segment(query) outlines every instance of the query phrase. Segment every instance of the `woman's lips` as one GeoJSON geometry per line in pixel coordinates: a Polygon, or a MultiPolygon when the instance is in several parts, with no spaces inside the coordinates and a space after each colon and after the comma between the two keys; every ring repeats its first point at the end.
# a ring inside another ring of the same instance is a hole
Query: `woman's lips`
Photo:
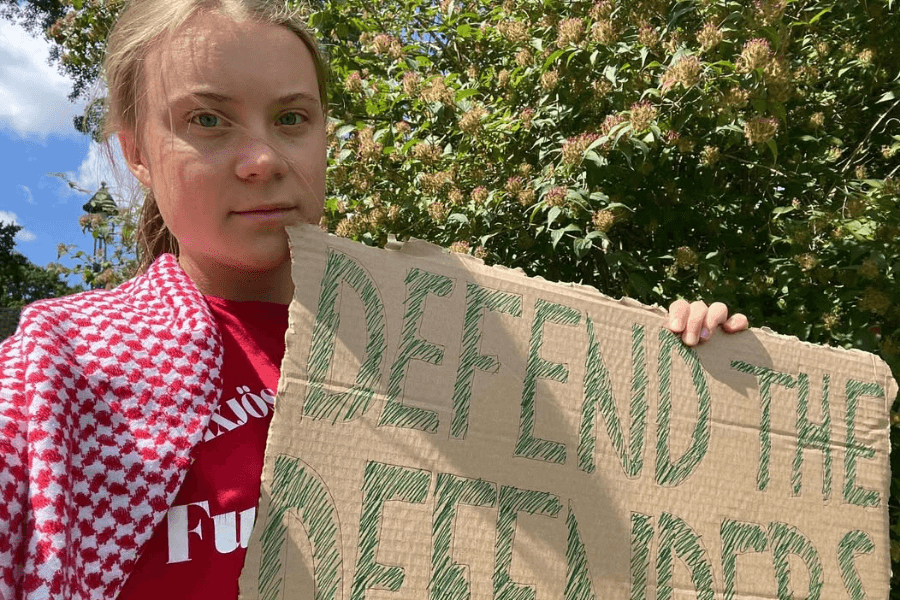
{"type": "Polygon", "coordinates": [[[279,220],[297,213],[298,209],[295,207],[262,207],[248,210],[236,211],[233,213],[239,216],[259,220],[279,220]]]}

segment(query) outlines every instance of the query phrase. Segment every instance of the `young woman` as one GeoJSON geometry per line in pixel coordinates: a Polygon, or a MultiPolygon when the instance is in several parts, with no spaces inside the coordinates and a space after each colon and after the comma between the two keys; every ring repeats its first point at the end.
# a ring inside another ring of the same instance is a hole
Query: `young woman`
{"type": "MultiPolygon", "coordinates": [[[[325,193],[327,103],[323,60],[298,16],[265,0],[132,0],[109,38],[105,68],[109,94],[108,135],[118,138],[130,170],[149,191],[142,216],[143,273],[111,292],[97,291],[36,303],[23,312],[19,330],[0,347],[0,598],[235,598],[246,541],[255,514],[265,442],[284,346],[288,304],[293,292],[285,225],[320,221],[325,193]]],[[[677,301],[670,309],[669,327],[691,345],[707,338],[720,324],[727,332],[747,328],[744,316],[727,317],[725,306],[677,301]]]]}

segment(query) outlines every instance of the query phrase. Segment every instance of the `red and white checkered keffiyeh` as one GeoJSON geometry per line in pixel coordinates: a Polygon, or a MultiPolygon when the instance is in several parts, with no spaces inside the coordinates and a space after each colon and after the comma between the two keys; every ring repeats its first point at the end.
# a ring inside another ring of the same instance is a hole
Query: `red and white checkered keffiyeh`
{"type": "Polygon", "coordinates": [[[23,311],[18,331],[0,346],[0,599],[113,599],[138,558],[139,552],[175,497],[191,460],[191,451],[203,435],[220,395],[222,350],[218,331],[204,299],[172,255],[164,255],[144,274],[111,291],[95,291],[36,303],[23,311]]]}

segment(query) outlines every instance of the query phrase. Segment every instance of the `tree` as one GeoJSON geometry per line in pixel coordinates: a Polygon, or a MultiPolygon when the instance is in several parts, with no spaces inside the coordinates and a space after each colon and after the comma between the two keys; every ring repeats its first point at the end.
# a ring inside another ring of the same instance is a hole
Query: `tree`
{"type": "MultiPolygon", "coordinates": [[[[310,6],[310,22],[328,48],[332,63],[328,201],[324,224],[333,232],[372,244],[385,244],[388,234],[425,239],[548,278],[588,283],[608,294],[662,303],[678,296],[722,299],[748,313],[753,321],[812,342],[859,348],[880,354],[900,376],[900,178],[900,6],[892,0],[766,0],[602,1],[514,0],[320,0],[310,6]]],[[[86,3],[55,22],[47,34],[61,48],[62,64],[80,94],[96,76],[103,36],[114,18],[118,3],[86,3]]],[[[892,481],[891,513],[894,559],[900,559],[900,475],[892,481]]],[[[894,440],[895,473],[900,473],[900,439],[894,440]]],[[[895,581],[892,598],[900,598],[900,581],[895,581]]]]}
{"type": "Polygon", "coordinates": [[[20,308],[27,304],[40,299],[62,296],[80,291],[80,288],[69,286],[56,271],[33,264],[23,255],[15,250],[15,235],[21,230],[21,226],[9,223],[0,223],[0,308],[20,308]]]}
{"type": "MultiPolygon", "coordinates": [[[[105,1],[91,0],[86,4],[81,0],[28,0],[24,2],[17,0],[0,0],[0,16],[19,22],[27,29],[34,33],[43,32],[49,39],[58,42],[51,47],[51,61],[59,61],[63,72],[73,77],[74,86],[69,99],[77,99],[98,76],[105,36],[93,39],[73,37],[61,38],[61,30],[73,24],[74,17],[79,13],[90,15],[101,11],[109,4],[120,5],[122,0],[105,1]],[[82,60],[70,61],[67,46],[75,42],[76,38],[82,45],[77,54],[90,56],[91,63],[82,60]]],[[[100,25],[95,19],[94,25],[100,25]]]]}
{"type": "Polygon", "coordinates": [[[58,249],[59,259],[68,258],[76,261],[76,266],[67,266],[61,263],[53,263],[53,269],[65,275],[78,274],[88,287],[111,289],[133,276],[136,271],[136,237],[137,212],[130,203],[120,201],[118,205],[103,181],[99,189],[92,193],[61,173],[51,173],[67,182],[69,187],[85,194],[93,194],[83,206],[84,213],[79,221],[83,233],[90,234],[93,240],[93,252],[82,251],[74,245],[60,245],[58,249]]]}

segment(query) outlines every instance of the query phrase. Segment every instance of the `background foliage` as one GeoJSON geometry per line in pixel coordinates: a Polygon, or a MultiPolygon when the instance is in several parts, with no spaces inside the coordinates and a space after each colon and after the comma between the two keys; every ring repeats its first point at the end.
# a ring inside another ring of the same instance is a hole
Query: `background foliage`
{"type": "MultiPolygon", "coordinates": [[[[812,342],[858,348],[880,354],[900,376],[900,243],[900,109],[900,10],[893,0],[620,1],[486,0],[326,0],[310,5],[310,22],[332,55],[332,112],[328,199],[324,227],[370,244],[385,244],[388,234],[419,237],[547,278],[588,283],[608,294],[664,304],[677,297],[719,299],[746,312],[752,321],[812,342]]],[[[115,2],[79,0],[53,21],[46,10],[34,18],[58,46],[61,68],[73,78],[75,96],[90,88],[97,75],[105,35],[119,5],[115,2]]],[[[895,438],[891,497],[892,559],[899,560],[900,452],[895,438]]],[[[75,127],[92,134],[102,116],[102,103],[93,103],[75,127]]],[[[900,582],[894,582],[891,598],[900,598],[900,582]]]]}
{"type": "MultiPolygon", "coordinates": [[[[73,293],[81,290],[81,288],[69,286],[55,269],[41,267],[32,263],[22,254],[15,250],[15,236],[23,228],[15,224],[0,222],[0,309],[17,309],[42,298],[55,297],[73,293]]],[[[14,311],[4,311],[0,317],[0,340],[11,333],[7,317],[14,311]]]]}
{"type": "Polygon", "coordinates": [[[135,206],[133,198],[114,198],[107,188],[105,182],[101,182],[101,188],[93,192],[82,187],[63,173],[50,173],[64,180],[72,189],[92,196],[83,206],[84,213],[78,221],[83,233],[90,236],[93,242],[92,252],[79,249],[76,245],[59,244],[58,258],[66,261],[53,263],[47,267],[65,276],[77,275],[91,289],[112,289],[134,275],[137,267],[136,246],[136,232],[139,209],[135,206]]]}

